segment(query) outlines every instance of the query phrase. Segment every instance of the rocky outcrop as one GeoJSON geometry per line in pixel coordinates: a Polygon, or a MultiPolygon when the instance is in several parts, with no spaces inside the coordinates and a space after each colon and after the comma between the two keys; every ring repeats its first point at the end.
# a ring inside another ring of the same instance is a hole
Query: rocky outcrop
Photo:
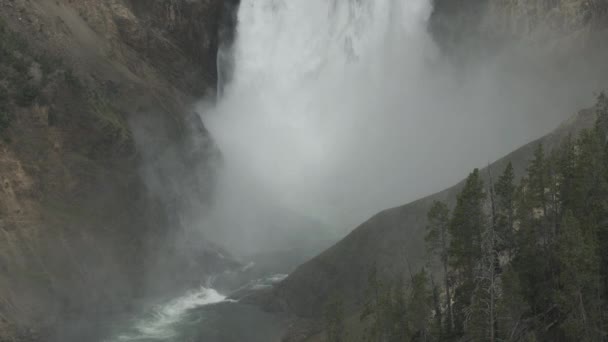
{"type": "Polygon", "coordinates": [[[186,285],[201,280],[205,275],[236,266],[221,249],[210,244],[175,248],[181,241],[178,232],[185,228],[181,210],[188,195],[203,200],[209,197],[212,171],[207,165],[218,155],[198,116],[190,114],[190,102],[203,96],[213,96],[217,78],[215,65],[220,21],[226,6],[223,1],[205,0],[106,1],[84,0],[0,0],[0,340],[27,341],[43,335],[45,341],[95,340],[96,327],[84,327],[91,335],[83,336],[73,321],[100,322],[109,314],[129,310],[136,299],[154,291],[166,291],[177,282],[186,285]],[[166,280],[149,281],[166,270],[166,280]]]}
{"type": "Polygon", "coordinates": [[[558,45],[571,52],[600,43],[604,43],[608,28],[608,4],[602,0],[534,0],[530,1],[514,0],[436,0],[430,22],[430,30],[446,51],[452,53],[473,48],[479,49],[500,48],[506,45],[523,40],[547,46],[558,45]]]}
{"type": "Polygon", "coordinates": [[[130,5],[133,10],[134,17],[124,16],[115,19],[120,40],[142,54],[153,67],[163,70],[170,82],[182,90],[200,97],[210,90],[210,85],[214,86],[217,78],[216,55],[219,43],[219,26],[222,9],[222,3],[217,1],[157,1],[131,0],[130,5]]]}
{"type": "Polygon", "coordinates": [[[546,35],[550,32],[554,37],[575,34],[583,32],[588,34],[608,29],[608,4],[601,0],[561,0],[557,1],[539,0],[531,1],[509,0],[491,1],[487,8],[488,16],[483,23],[483,28],[519,37],[524,37],[543,30],[546,35]]]}

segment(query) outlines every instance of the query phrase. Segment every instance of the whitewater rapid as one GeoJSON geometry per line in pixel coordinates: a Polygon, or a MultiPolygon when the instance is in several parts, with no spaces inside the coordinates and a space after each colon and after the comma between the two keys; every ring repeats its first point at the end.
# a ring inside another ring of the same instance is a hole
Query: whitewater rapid
{"type": "MultiPolygon", "coordinates": [[[[111,335],[102,342],[153,342],[218,341],[238,341],[265,342],[278,340],[282,333],[284,326],[282,320],[271,314],[262,312],[256,307],[241,303],[237,300],[229,298],[215,289],[210,287],[201,286],[175,298],[162,302],[123,322],[116,322],[111,335]]],[[[270,288],[286,278],[287,274],[271,274],[259,279],[253,279],[230,293],[241,299],[257,291],[270,288]]]]}
{"type": "Polygon", "coordinates": [[[180,332],[178,325],[191,310],[227,301],[226,297],[212,288],[202,287],[198,289],[189,291],[182,296],[171,300],[165,303],[157,305],[149,312],[133,320],[130,328],[111,339],[104,341],[108,342],[146,341],[147,340],[170,341],[179,336],[180,332]]]}

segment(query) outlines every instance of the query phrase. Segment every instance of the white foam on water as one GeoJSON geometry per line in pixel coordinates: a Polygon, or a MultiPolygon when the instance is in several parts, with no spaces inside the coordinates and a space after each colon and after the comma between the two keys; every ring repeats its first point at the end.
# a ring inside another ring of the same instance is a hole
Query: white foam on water
{"type": "Polygon", "coordinates": [[[202,287],[199,289],[190,291],[184,295],[157,306],[147,315],[136,320],[129,332],[117,336],[116,338],[108,340],[107,342],[118,342],[148,340],[164,340],[177,336],[178,332],[174,327],[190,310],[209,305],[226,301],[226,297],[215,290],[211,288],[202,287]]]}

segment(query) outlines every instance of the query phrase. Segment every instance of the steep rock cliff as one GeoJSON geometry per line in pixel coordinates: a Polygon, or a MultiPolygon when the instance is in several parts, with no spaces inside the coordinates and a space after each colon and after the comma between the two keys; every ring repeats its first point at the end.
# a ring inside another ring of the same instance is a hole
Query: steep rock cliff
{"type": "Polygon", "coordinates": [[[491,47],[500,48],[508,44],[524,41],[534,44],[557,48],[573,53],[585,48],[596,48],[598,43],[606,47],[605,36],[608,29],[608,3],[602,0],[500,0],[496,1],[482,0],[435,0],[433,13],[430,22],[430,30],[440,44],[450,53],[471,48],[491,47]]]}
{"type": "Polygon", "coordinates": [[[100,1],[88,0],[1,0],[0,5],[0,224],[0,340],[34,339],[41,337],[65,341],[80,332],[69,332],[69,322],[102,320],[107,314],[128,310],[134,300],[152,291],[167,291],[172,283],[160,281],[149,288],[154,273],[167,270],[167,279],[183,280],[184,286],[208,274],[234,265],[233,261],[219,258],[220,248],[213,246],[191,246],[192,254],[175,249],[176,231],[185,228],[180,220],[180,209],[190,195],[203,200],[209,195],[212,173],[208,165],[218,154],[197,116],[190,114],[189,106],[194,99],[213,95],[217,77],[215,65],[220,24],[227,2],[211,0],[100,1]]]}

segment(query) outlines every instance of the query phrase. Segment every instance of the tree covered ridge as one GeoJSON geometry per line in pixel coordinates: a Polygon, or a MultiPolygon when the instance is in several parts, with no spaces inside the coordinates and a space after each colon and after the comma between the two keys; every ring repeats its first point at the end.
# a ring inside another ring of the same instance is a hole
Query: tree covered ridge
{"type": "MultiPolygon", "coordinates": [[[[603,93],[598,96],[595,108],[596,122],[593,128],[582,131],[577,137],[569,136],[551,151],[545,151],[542,144],[537,145],[524,177],[517,181],[510,162],[497,178],[488,167],[488,181],[484,182],[477,168],[468,177],[453,209],[436,200],[428,213],[428,224],[425,238],[429,260],[427,268],[413,274],[406,270],[400,280],[390,282],[380,278],[375,267],[370,274],[361,322],[365,327],[364,340],[369,341],[578,341],[600,342],[608,340],[608,97],[603,93]]],[[[334,309],[339,305],[334,301],[326,316],[327,341],[348,341],[342,310],[334,309]]]]}

